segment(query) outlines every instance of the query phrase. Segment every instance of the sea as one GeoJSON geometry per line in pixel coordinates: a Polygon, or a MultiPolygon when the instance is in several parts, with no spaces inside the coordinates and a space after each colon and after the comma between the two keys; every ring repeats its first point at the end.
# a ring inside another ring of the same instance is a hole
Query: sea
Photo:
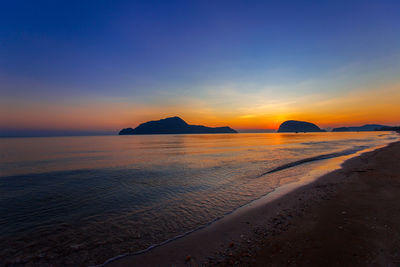
{"type": "Polygon", "coordinates": [[[332,170],[330,160],[343,160],[365,151],[384,146],[398,139],[398,135],[391,132],[371,132],[341,133],[312,133],[208,134],[65,137],[0,138],[0,265],[51,266],[85,266],[98,265],[118,255],[142,253],[156,246],[202,228],[243,206],[270,193],[280,186],[299,181],[306,176],[323,174],[332,170]]]}

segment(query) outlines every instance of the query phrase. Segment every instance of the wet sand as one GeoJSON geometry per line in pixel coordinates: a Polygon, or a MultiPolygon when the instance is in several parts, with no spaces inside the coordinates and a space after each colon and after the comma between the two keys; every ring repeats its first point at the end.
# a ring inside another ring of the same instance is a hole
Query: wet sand
{"type": "Polygon", "coordinates": [[[332,266],[400,266],[400,141],[383,148],[363,154],[344,163],[342,168],[321,177],[314,182],[291,191],[290,187],[285,187],[271,194],[268,203],[253,203],[251,208],[241,209],[206,228],[200,230],[143,254],[125,257],[109,262],[106,266],[193,266],[214,265],[229,266],[233,265],[244,266],[317,266],[325,265],[332,266]]]}

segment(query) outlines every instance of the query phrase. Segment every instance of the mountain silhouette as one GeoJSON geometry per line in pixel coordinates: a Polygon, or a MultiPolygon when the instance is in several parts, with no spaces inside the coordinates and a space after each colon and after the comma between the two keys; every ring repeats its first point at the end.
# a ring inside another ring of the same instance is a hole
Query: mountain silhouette
{"type": "Polygon", "coordinates": [[[289,120],[284,122],[279,126],[278,132],[282,133],[289,132],[320,132],[324,131],[322,130],[316,125],[312,123],[308,122],[292,120],[289,120]]]}
{"type": "Polygon", "coordinates": [[[375,131],[388,126],[376,124],[368,124],[366,125],[360,126],[344,127],[340,127],[332,129],[332,132],[344,132],[361,131],[375,131]]]}
{"type": "Polygon", "coordinates": [[[134,129],[128,128],[122,129],[119,133],[119,135],[136,135],[159,134],[193,134],[216,133],[236,133],[238,132],[228,126],[222,127],[209,127],[198,125],[188,125],[185,121],[178,117],[171,117],[155,121],[151,121],[143,123],[134,129]]]}

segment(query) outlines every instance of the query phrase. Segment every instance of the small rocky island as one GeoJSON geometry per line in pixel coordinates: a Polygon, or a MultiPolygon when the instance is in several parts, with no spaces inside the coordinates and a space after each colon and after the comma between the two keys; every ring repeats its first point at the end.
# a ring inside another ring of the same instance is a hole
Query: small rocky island
{"type": "Polygon", "coordinates": [[[129,128],[122,129],[119,133],[119,135],[138,135],[161,134],[189,134],[224,133],[236,133],[238,132],[228,126],[222,127],[209,127],[198,125],[188,125],[185,121],[178,117],[171,117],[155,121],[151,121],[140,124],[139,126],[133,129],[129,128]]]}
{"type": "Polygon", "coordinates": [[[322,132],[325,130],[321,130],[318,126],[314,124],[309,122],[292,120],[288,120],[288,121],[283,122],[280,126],[278,130],[279,133],[298,132],[322,132]]]}

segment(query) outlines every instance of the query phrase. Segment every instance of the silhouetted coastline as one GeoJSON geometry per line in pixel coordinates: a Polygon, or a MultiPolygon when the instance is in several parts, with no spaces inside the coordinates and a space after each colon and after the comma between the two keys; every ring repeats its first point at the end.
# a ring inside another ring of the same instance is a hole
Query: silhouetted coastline
{"type": "Polygon", "coordinates": [[[221,127],[209,127],[198,125],[188,125],[185,121],[178,117],[171,117],[155,121],[151,121],[143,123],[134,129],[128,128],[122,129],[119,133],[119,135],[138,135],[161,134],[188,134],[225,133],[237,133],[237,131],[227,126],[221,127]]]}
{"type": "Polygon", "coordinates": [[[341,127],[336,128],[332,129],[332,132],[350,132],[367,131],[377,131],[385,127],[389,127],[388,126],[377,124],[365,124],[367,125],[359,126],[341,127]]]}

